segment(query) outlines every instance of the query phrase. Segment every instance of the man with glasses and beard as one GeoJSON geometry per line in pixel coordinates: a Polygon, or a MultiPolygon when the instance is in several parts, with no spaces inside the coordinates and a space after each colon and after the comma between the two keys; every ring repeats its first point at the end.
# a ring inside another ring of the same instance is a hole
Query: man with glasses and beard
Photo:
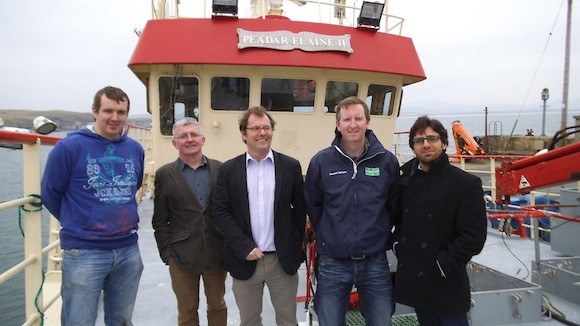
{"type": "Polygon", "coordinates": [[[481,251],[485,242],[487,222],[481,180],[477,177],[451,165],[445,151],[448,144],[448,133],[439,121],[423,115],[417,119],[410,131],[409,144],[416,157],[402,166],[401,171],[399,204],[397,208],[393,249],[398,259],[395,287],[395,301],[415,308],[420,325],[469,325],[466,314],[470,308],[470,289],[466,266],[472,257],[481,251]]]}

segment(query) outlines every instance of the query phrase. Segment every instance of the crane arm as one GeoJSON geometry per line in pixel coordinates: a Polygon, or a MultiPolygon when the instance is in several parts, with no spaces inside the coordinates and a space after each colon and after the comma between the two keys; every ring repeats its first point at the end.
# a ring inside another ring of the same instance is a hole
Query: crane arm
{"type": "Polygon", "coordinates": [[[501,166],[496,169],[496,202],[500,203],[505,201],[509,202],[509,196],[511,195],[528,193],[533,190],[543,187],[555,185],[577,180],[580,180],[580,141],[576,143],[561,147],[532,157],[510,162],[503,162],[501,166]]]}

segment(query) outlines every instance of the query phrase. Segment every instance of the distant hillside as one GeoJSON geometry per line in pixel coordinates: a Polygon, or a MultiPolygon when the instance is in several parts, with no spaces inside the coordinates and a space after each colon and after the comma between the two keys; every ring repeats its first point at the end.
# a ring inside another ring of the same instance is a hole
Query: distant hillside
{"type": "MultiPolygon", "coordinates": [[[[5,126],[24,128],[28,129],[32,128],[32,123],[33,119],[39,116],[44,116],[53,121],[57,124],[59,130],[78,130],[89,123],[94,121],[92,113],[84,113],[60,110],[44,111],[20,110],[0,110],[0,117],[4,122],[5,126]]],[[[151,118],[142,118],[144,117],[132,118],[130,115],[128,122],[140,126],[148,127],[151,126],[151,118]]]]}

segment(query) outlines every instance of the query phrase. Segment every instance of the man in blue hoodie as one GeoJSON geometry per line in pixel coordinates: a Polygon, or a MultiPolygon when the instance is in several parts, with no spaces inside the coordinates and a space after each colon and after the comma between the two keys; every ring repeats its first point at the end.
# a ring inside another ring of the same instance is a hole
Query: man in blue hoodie
{"type": "Polygon", "coordinates": [[[99,298],[104,291],[104,317],[106,325],[130,325],[139,282],[143,266],[137,242],[138,216],[135,195],[142,183],[144,151],[141,145],[124,134],[124,124],[128,115],[130,103],[128,96],[121,89],[108,86],[98,91],[95,95],[92,110],[95,122],[83,130],[72,132],[65,138],[58,142],[49,155],[42,180],[41,198],[50,213],[58,219],[62,227],[60,234],[62,252],[62,283],[61,292],[63,303],[61,317],[61,325],[95,325],[99,298]]]}
{"type": "Polygon", "coordinates": [[[318,260],[317,286],[314,303],[320,326],[335,326],[345,325],[345,316],[352,287],[356,286],[360,297],[361,311],[368,326],[390,326],[394,305],[389,265],[386,254],[389,247],[391,232],[391,219],[394,213],[398,190],[399,165],[394,155],[383,147],[369,127],[370,113],[367,104],[357,97],[347,97],[336,106],[336,136],[331,146],[317,153],[310,162],[305,183],[305,197],[307,210],[316,238],[316,249],[318,260]]]}

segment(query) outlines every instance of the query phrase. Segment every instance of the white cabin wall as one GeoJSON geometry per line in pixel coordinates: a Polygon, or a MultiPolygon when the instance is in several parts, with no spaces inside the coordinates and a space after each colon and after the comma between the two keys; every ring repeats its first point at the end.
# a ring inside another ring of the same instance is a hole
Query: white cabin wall
{"type": "MultiPolygon", "coordinates": [[[[238,126],[238,120],[243,111],[211,110],[211,79],[218,76],[245,77],[250,79],[250,106],[260,105],[261,79],[267,78],[316,79],[315,107],[314,112],[270,112],[276,123],[272,144],[272,149],[296,158],[300,161],[305,173],[310,160],[315,153],[329,145],[334,137],[335,113],[323,113],[326,85],[328,80],[351,81],[359,83],[359,97],[365,98],[369,83],[373,83],[397,86],[396,106],[400,101],[401,77],[375,73],[313,68],[234,66],[216,65],[183,65],[181,77],[197,77],[199,81],[199,121],[207,138],[203,151],[209,157],[224,161],[245,152],[246,147],[242,140],[238,126]]],[[[158,79],[162,76],[171,76],[174,70],[172,65],[157,65],[152,67],[149,83],[149,103],[152,116],[152,124],[154,139],[154,150],[155,168],[177,159],[177,151],[171,143],[172,137],[160,135],[158,79]]],[[[371,116],[370,126],[387,149],[391,147],[396,118],[396,113],[393,117],[371,116]]]]}

